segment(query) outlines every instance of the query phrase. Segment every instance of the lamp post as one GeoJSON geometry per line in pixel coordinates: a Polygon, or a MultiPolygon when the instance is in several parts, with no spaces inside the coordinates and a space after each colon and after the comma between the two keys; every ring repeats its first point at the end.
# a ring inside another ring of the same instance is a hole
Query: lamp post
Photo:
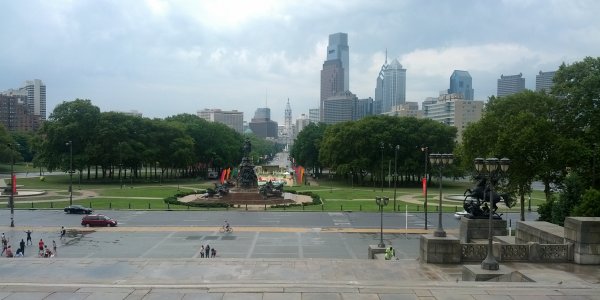
{"type": "Polygon", "coordinates": [[[451,164],[453,160],[453,154],[429,154],[429,161],[433,167],[435,164],[439,169],[439,197],[438,220],[438,224],[437,228],[434,232],[434,237],[446,237],[446,233],[443,228],[442,221],[442,171],[444,167],[451,164]]]}
{"type": "Polygon", "coordinates": [[[73,204],[72,200],[73,201],[72,183],[73,165],[73,152],[72,141],[68,141],[65,146],[69,146],[70,150],[70,163],[69,174],[70,178],[69,193],[69,205],[71,205],[73,204]]]}
{"type": "Polygon", "coordinates": [[[384,178],[384,163],[383,159],[384,149],[385,146],[383,142],[380,142],[381,156],[381,192],[383,192],[384,178]]]}
{"type": "Polygon", "coordinates": [[[394,173],[394,177],[393,175],[394,181],[394,199],[393,203],[394,207],[393,211],[396,211],[397,206],[396,205],[396,199],[397,181],[397,176],[398,178],[397,169],[397,159],[399,147],[399,145],[396,145],[395,148],[395,156],[394,173]]]}
{"type": "MultiPolygon", "coordinates": [[[[11,151],[11,162],[10,183],[11,181],[10,188],[10,195],[9,200],[10,212],[11,216],[10,227],[14,227],[14,196],[15,186],[16,182],[14,172],[14,155],[13,151],[11,151]]],[[[12,144],[8,144],[9,148],[11,148],[10,150],[13,150],[11,146],[12,146],[12,144]]]]}
{"type": "Polygon", "coordinates": [[[487,256],[481,264],[482,269],[489,270],[499,270],[499,265],[493,254],[492,243],[492,224],[493,216],[495,212],[493,200],[493,193],[494,186],[493,181],[498,178],[500,172],[505,172],[509,169],[510,161],[508,158],[503,158],[499,160],[498,158],[489,158],[485,159],[481,158],[476,158],[474,162],[477,171],[488,178],[487,182],[489,189],[488,216],[489,214],[487,256]]]}
{"type": "Polygon", "coordinates": [[[378,245],[379,248],[385,248],[385,245],[383,241],[383,208],[385,205],[386,207],[389,202],[389,198],[387,197],[381,197],[377,196],[375,200],[377,205],[378,205],[380,212],[380,241],[378,245]]]}
{"type": "Polygon", "coordinates": [[[428,186],[427,177],[428,157],[428,147],[423,146],[425,147],[421,147],[421,152],[422,150],[425,154],[425,158],[424,162],[425,164],[424,179],[425,184],[424,187],[424,205],[425,225],[425,230],[429,229],[428,228],[428,186]]]}

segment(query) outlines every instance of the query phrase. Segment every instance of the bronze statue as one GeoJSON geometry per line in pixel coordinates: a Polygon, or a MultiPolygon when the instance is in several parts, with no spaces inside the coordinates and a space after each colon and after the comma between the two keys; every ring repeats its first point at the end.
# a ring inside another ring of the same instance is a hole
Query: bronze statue
{"type": "Polygon", "coordinates": [[[465,197],[463,203],[463,207],[466,212],[469,213],[468,218],[476,219],[483,218],[489,218],[490,208],[490,195],[492,199],[492,205],[491,213],[494,214],[493,218],[501,218],[496,212],[498,202],[503,201],[509,209],[514,205],[514,201],[508,193],[499,194],[494,191],[490,191],[490,187],[487,183],[488,178],[480,178],[476,185],[473,189],[467,189],[463,194],[465,197]]]}
{"type": "Polygon", "coordinates": [[[283,184],[281,183],[274,184],[270,179],[266,184],[260,187],[259,192],[262,196],[263,199],[267,199],[269,197],[281,197],[281,196],[283,192],[283,184]]]}

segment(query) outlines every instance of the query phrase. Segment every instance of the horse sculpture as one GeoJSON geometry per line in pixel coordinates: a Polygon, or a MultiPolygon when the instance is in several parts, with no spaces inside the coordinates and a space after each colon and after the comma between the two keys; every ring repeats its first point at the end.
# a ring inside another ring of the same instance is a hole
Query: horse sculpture
{"type": "Polygon", "coordinates": [[[473,189],[467,189],[463,194],[465,197],[463,202],[463,206],[466,212],[469,213],[469,218],[477,219],[480,218],[489,218],[490,210],[490,195],[492,200],[491,211],[495,218],[501,218],[496,212],[498,207],[497,202],[504,201],[505,205],[510,208],[514,205],[514,199],[507,193],[499,194],[494,191],[490,191],[486,178],[481,178],[473,189]]]}
{"type": "Polygon", "coordinates": [[[259,192],[261,194],[263,199],[267,199],[269,197],[281,197],[281,196],[283,192],[283,184],[275,184],[271,181],[268,181],[267,183],[260,187],[259,192]]]}

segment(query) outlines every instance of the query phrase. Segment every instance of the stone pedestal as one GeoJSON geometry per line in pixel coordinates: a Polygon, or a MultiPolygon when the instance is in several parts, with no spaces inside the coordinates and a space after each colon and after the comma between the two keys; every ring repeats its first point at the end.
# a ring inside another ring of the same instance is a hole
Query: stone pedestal
{"type": "Polygon", "coordinates": [[[421,235],[420,242],[420,259],[422,262],[429,263],[456,264],[461,263],[461,247],[459,239],[452,235],[448,235],[445,237],[436,237],[431,234],[427,234],[425,235],[421,235]]]}
{"type": "MultiPolygon", "coordinates": [[[[460,223],[460,243],[469,243],[473,239],[488,239],[489,225],[489,219],[470,219],[462,216],[460,223]]],[[[505,236],[508,234],[507,229],[507,224],[506,220],[498,219],[492,219],[492,236],[505,236]]]]}
{"type": "Polygon", "coordinates": [[[513,282],[532,281],[527,278],[520,278],[514,270],[504,266],[501,266],[499,270],[486,270],[481,267],[481,265],[464,265],[462,273],[462,281],[492,281],[513,282]]]}
{"type": "Polygon", "coordinates": [[[382,247],[377,246],[379,245],[369,245],[368,253],[368,257],[369,259],[373,259],[377,258],[374,256],[377,254],[381,254],[381,253],[385,254],[385,249],[387,248],[382,247]]]}
{"type": "Polygon", "coordinates": [[[574,259],[575,263],[580,264],[600,264],[600,217],[568,217],[565,219],[564,236],[568,243],[573,243],[574,259]]]}

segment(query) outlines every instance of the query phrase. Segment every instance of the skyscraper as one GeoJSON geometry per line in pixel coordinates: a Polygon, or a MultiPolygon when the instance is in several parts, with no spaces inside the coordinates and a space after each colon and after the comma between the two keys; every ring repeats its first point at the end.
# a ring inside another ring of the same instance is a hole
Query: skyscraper
{"type": "Polygon", "coordinates": [[[243,124],[243,112],[239,112],[236,110],[229,111],[225,111],[220,109],[205,109],[201,111],[197,111],[197,115],[201,118],[211,122],[215,122],[224,124],[238,132],[242,134],[244,129],[243,124]]]}
{"type": "Polygon", "coordinates": [[[17,89],[10,89],[6,91],[2,92],[2,94],[10,96],[13,95],[19,96],[23,96],[27,97],[25,105],[28,107],[28,113],[37,116],[42,120],[46,120],[46,86],[42,81],[38,79],[24,81],[24,87],[17,89]]]}
{"type": "Polygon", "coordinates": [[[270,108],[258,108],[255,112],[254,118],[249,123],[249,127],[254,134],[259,137],[267,139],[277,139],[278,135],[278,124],[270,119],[270,108]]]}
{"type": "Polygon", "coordinates": [[[384,72],[388,66],[387,57],[387,51],[386,49],[385,61],[381,68],[376,80],[375,97],[373,104],[373,114],[381,114],[382,112],[383,94],[384,76],[384,72]]]}
{"type": "Polygon", "coordinates": [[[497,84],[497,97],[501,97],[510,95],[521,92],[521,91],[525,90],[525,78],[522,77],[522,73],[515,75],[501,75],[500,79],[498,79],[497,84]]]}
{"type": "Polygon", "coordinates": [[[406,100],[406,69],[404,69],[397,59],[394,59],[390,65],[383,71],[383,92],[382,113],[391,111],[393,106],[402,105],[406,100]]]}
{"type": "Polygon", "coordinates": [[[324,100],[332,96],[349,90],[349,55],[348,38],[346,33],[338,33],[329,35],[329,44],[327,48],[327,59],[324,63],[321,73],[320,108],[320,120],[323,121],[323,104],[324,100]]]}
{"type": "Polygon", "coordinates": [[[448,90],[448,94],[461,94],[465,100],[474,100],[474,90],[472,87],[472,79],[468,71],[454,70],[450,78],[450,87],[448,90]]]}
{"type": "Polygon", "coordinates": [[[553,78],[556,72],[556,71],[545,72],[539,71],[539,73],[536,77],[536,91],[540,91],[545,90],[546,94],[550,92],[553,85],[553,78]]]}

